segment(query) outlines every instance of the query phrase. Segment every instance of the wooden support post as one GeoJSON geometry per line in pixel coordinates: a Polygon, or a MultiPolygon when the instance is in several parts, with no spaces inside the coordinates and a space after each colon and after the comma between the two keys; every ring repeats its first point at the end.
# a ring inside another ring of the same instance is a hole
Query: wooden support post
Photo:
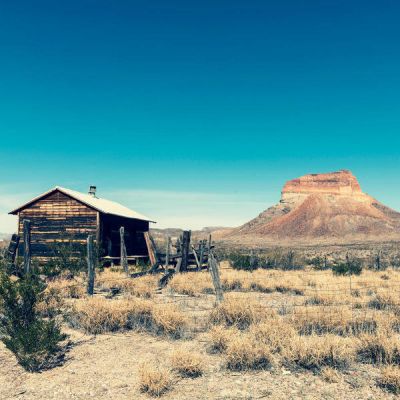
{"type": "Polygon", "coordinates": [[[31,267],[31,237],[30,233],[31,227],[31,222],[28,220],[23,220],[23,231],[24,253],[24,274],[26,275],[30,273],[31,267]]]}
{"type": "Polygon", "coordinates": [[[8,261],[10,264],[14,264],[16,255],[16,251],[17,251],[20,239],[20,238],[17,234],[13,234],[10,241],[6,254],[7,263],[8,261]]]}
{"type": "Polygon", "coordinates": [[[170,236],[167,236],[166,251],[165,266],[165,270],[166,272],[169,265],[170,248],[170,243],[171,241],[170,236]]]}
{"type": "Polygon", "coordinates": [[[197,266],[197,270],[201,269],[200,268],[200,265],[197,253],[195,248],[192,244],[191,248],[192,246],[193,255],[194,253],[195,261],[197,266]]]}
{"type": "Polygon", "coordinates": [[[153,267],[158,263],[155,250],[153,247],[153,243],[150,237],[150,236],[149,232],[144,232],[144,235],[148,252],[151,265],[153,267]]]}
{"type": "Polygon", "coordinates": [[[211,249],[212,237],[210,233],[208,241],[208,250],[207,248],[208,259],[207,268],[211,267],[210,266],[210,261],[211,249]]]}
{"type": "Polygon", "coordinates": [[[182,260],[180,268],[181,273],[182,272],[187,271],[188,262],[189,256],[190,240],[191,236],[191,231],[183,231],[182,238],[182,260]]]}
{"type": "Polygon", "coordinates": [[[126,275],[129,276],[129,270],[127,258],[127,252],[124,237],[125,236],[124,231],[124,227],[120,227],[120,263],[124,270],[126,275]]]}
{"type": "Polygon", "coordinates": [[[203,264],[204,250],[205,244],[204,240],[202,240],[200,241],[199,256],[199,269],[201,270],[203,264]]]}
{"type": "Polygon", "coordinates": [[[94,248],[93,239],[93,235],[89,235],[87,239],[87,253],[88,275],[88,281],[87,292],[89,295],[93,295],[94,291],[95,269],[94,248]]]}
{"type": "Polygon", "coordinates": [[[213,254],[211,252],[208,256],[209,264],[209,268],[213,283],[216,295],[216,300],[218,304],[222,302],[223,300],[223,291],[220,280],[219,267],[217,262],[213,254]]]}

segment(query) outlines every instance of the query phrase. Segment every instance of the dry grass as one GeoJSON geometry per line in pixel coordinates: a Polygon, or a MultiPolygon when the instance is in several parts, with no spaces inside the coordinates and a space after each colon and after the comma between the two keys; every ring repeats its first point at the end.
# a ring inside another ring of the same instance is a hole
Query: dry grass
{"type": "Polygon", "coordinates": [[[377,381],[378,385],[387,390],[395,394],[400,394],[400,369],[398,366],[394,366],[390,365],[385,367],[381,370],[381,374],[377,381]]]}
{"type": "Polygon", "coordinates": [[[67,298],[71,298],[75,299],[84,298],[86,295],[86,289],[84,283],[81,279],[65,280],[67,279],[56,279],[56,280],[49,282],[47,289],[52,290],[58,291],[62,297],[67,298]]]}
{"type": "Polygon", "coordinates": [[[327,366],[321,368],[320,374],[323,380],[324,380],[329,383],[336,383],[340,381],[340,375],[338,371],[335,369],[327,366]]]}
{"type": "Polygon", "coordinates": [[[275,317],[271,317],[261,323],[257,324],[251,326],[249,330],[250,334],[254,337],[255,340],[266,345],[270,348],[272,352],[277,353],[282,353],[284,349],[288,347],[293,339],[296,335],[295,329],[289,324],[277,316],[275,317]]]}
{"type": "Polygon", "coordinates": [[[157,334],[165,334],[170,336],[174,338],[179,338],[183,337],[188,326],[188,321],[186,316],[178,309],[176,305],[172,304],[158,304],[153,306],[152,313],[152,317],[154,328],[157,334]]]}
{"type": "Polygon", "coordinates": [[[209,342],[210,346],[209,349],[211,353],[220,353],[225,352],[229,341],[234,335],[238,333],[237,328],[228,328],[218,325],[211,328],[209,334],[209,342]]]}
{"type": "Polygon", "coordinates": [[[232,337],[228,343],[225,352],[226,365],[228,369],[237,371],[255,369],[262,369],[270,367],[274,362],[272,352],[267,345],[256,340],[253,335],[246,333],[241,333],[232,337]]]}
{"type": "Polygon", "coordinates": [[[151,319],[152,305],[149,301],[141,300],[132,301],[124,300],[108,300],[101,297],[88,298],[84,301],[76,301],[71,307],[69,315],[69,322],[74,326],[83,329],[89,333],[95,334],[132,328],[142,326],[149,325],[151,319]]]}
{"type": "Polygon", "coordinates": [[[182,337],[187,327],[187,321],[183,313],[179,311],[175,305],[166,304],[162,305],[158,305],[148,300],[136,298],[126,299],[117,299],[111,300],[100,297],[96,297],[76,302],[71,307],[69,314],[69,321],[72,326],[82,329],[89,333],[96,334],[107,332],[127,329],[146,330],[158,334],[164,334],[176,338],[182,337]]]}
{"type": "Polygon", "coordinates": [[[194,378],[202,375],[204,371],[205,366],[204,361],[202,355],[198,352],[191,350],[187,348],[182,348],[173,352],[171,357],[171,361],[172,369],[178,373],[182,377],[194,378]]]}
{"type": "Polygon", "coordinates": [[[198,296],[205,293],[213,293],[214,290],[210,275],[208,272],[204,271],[203,272],[199,272],[187,274],[175,274],[169,283],[168,286],[171,291],[181,294],[191,296],[198,296]]]}
{"type": "Polygon", "coordinates": [[[173,380],[170,370],[166,368],[161,366],[158,361],[150,363],[142,363],[139,367],[139,385],[140,391],[148,394],[154,397],[158,397],[162,395],[172,388],[173,380]]]}
{"type": "Polygon", "coordinates": [[[147,275],[137,278],[128,278],[121,272],[109,270],[106,270],[96,277],[96,286],[104,290],[117,289],[123,293],[142,298],[152,298],[157,288],[159,277],[154,275],[147,275]]]}
{"type": "Polygon", "coordinates": [[[244,301],[242,299],[226,295],[224,301],[212,310],[210,316],[210,322],[213,324],[222,324],[228,326],[235,326],[240,329],[247,329],[251,324],[262,321],[267,311],[261,304],[253,300],[248,300],[244,301]]]}
{"type": "Polygon", "coordinates": [[[386,332],[379,332],[376,334],[367,334],[359,336],[357,347],[357,354],[360,361],[369,363],[380,364],[400,364],[400,344],[397,336],[386,332]]]}
{"type": "Polygon", "coordinates": [[[339,337],[334,335],[326,335],[322,336],[312,335],[310,336],[298,336],[293,338],[289,346],[284,349],[284,360],[290,364],[299,366],[308,369],[320,369],[327,366],[334,368],[347,368],[354,358],[354,347],[351,339],[339,337]]]}

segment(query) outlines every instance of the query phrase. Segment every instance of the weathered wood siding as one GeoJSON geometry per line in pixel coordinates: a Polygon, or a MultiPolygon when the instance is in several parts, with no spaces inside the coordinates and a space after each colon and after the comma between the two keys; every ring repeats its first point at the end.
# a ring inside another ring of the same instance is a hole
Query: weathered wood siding
{"type": "MultiPolygon", "coordinates": [[[[53,255],[51,246],[56,242],[68,242],[72,241],[84,244],[89,233],[97,235],[98,231],[98,212],[72,198],[60,192],[55,192],[33,203],[19,213],[19,233],[21,236],[23,229],[23,220],[28,218],[31,222],[31,233],[32,255],[35,256],[45,257],[53,255]]],[[[22,255],[21,244],[19,250],[19,254],[22,255]]]]}

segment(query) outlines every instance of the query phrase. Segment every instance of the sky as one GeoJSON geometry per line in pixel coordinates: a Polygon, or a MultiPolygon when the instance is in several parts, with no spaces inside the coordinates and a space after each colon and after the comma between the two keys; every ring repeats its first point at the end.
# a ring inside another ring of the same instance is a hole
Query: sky
{"type": "Polygon", "coordinates": [[[157,227],[178,227],[196,229],[206,226],[238,226],[279,200],[281,188],[286,181],[305,174],[350,169],[358,178],[363,190],[391,207],[400,210],[400,23],[400,3],[396,1],[240,1],[232,0],[150,1],[52,0],[20,1],[2,0],[0,8],[0,232],[15,232],[16,220],[6,212],[56,185],[86,192],[89,185],[97,185],[99,196],[115,200],[157,220],[157,227]]]}

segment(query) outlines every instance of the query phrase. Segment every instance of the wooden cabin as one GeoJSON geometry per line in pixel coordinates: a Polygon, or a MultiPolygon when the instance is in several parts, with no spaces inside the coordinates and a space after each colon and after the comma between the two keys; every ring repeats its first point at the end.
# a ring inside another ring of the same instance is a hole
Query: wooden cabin
{"type": "Polygon", "coordinates": [[[148,241],[145,237],[149,229],[149,223],[153,221],[149,218],[118,203],[96,197],[96,187],[91,186],[88,194],[83,193],[57,186],[31,200],[9,213],[18,216],[18,234],[22,237],[17,254],[22,255],[23,251],[22,235],[23,231],[23,220],[29,220],[31,224],[31,253],[33,257],[41,257],[46,258],[54,256],[55,244],[66,243],[78,243],[84,245],[89,234],[93,234],[101,249],[102,255],[116,258],[120,257],[120,227],[124,227],[125,234],[124,238],[128,256],[142,257],[148,255],[148,241]]]}

